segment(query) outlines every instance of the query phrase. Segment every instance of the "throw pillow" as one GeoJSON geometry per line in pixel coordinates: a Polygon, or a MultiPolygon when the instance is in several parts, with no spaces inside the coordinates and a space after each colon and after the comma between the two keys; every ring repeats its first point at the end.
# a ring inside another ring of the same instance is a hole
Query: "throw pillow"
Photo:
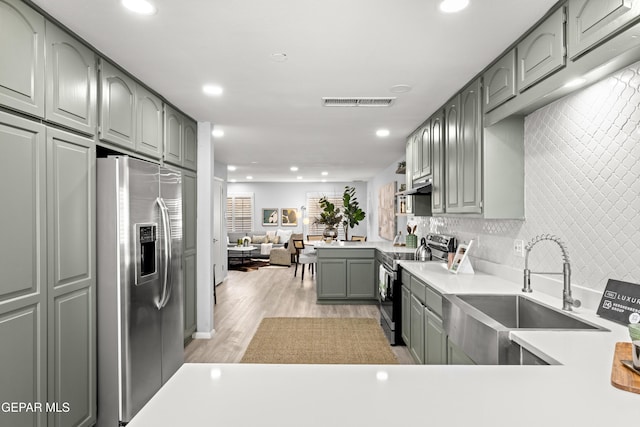
{"type": "Polygon", "coordinates": [[[267,236],[268,242],[269,243],[276,244],[280,243],[280,236],[275,236],[276,235],[272,236],[267,236]]]}
{"type": "Polygon", "coordinates": [[[273,230],[266,231],[266,234],[267,238],[272,238],[276,236],[276,231],[274,230],[273,230]]]}
{"type": "Polygon", "coordinates": [[[254,235],[252,238],[252,243],[258,244],[267,243],[267,238],[266,234],[265,236],[254,235]]]}
{"type": "Polygon", "coordinates": [[[293,232],[293,230],[286,230],[278,229],[276,233],[276,235],[280,237],[280,242],[288,242],[293,232]]]}

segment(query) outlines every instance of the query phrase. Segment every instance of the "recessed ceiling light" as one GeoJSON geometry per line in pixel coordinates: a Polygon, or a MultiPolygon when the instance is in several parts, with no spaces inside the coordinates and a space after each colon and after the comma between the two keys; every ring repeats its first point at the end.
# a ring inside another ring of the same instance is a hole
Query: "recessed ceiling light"
{"type": "Polygon", "coordinates": [[[299,170],[300,169],[296,166],[292,166],[291,168],[290,166],[290,170],[294,172],[299,170]]]}
{"type": "Polygon", "coordinates": [[[321,173],[322,176],[327,176],[328,174],[328,172],[326,171],[324,171],[322,172],[321,173]]]}
{"type": "Polygon", "coordinates": [[[212,136],[215,138],[220,138],[224,136],[224,131],[221,129],[214,129],[212,132],[212,136]]]}
{"type": "Polygon", "coordinates": [[[138,14],[145,15],[154,15],[157,11],[156,7],[153,4],[146,0],[122,0],[121,2],[124,7],[133,12],[138,14]]]}
{"type": "Polygon", "coordinates": [[[568,82],[563,86],[566,88],[576,87],[580,85],[581,85],[586,82],[586,79],[582,78],[577,78],[568,82]]]}
{"type": "Polygon", "coordinates": [[[277,62],[283,62],[287,61],[288,57],[286,53],[272,53],[270,57],[272,61],[277,62]]]}
{"type": "Polygon", "coordinates": [[[466,8],[469,4],[469,0],[442,0],[439,7],[442,12],[447,13],[453,13],[458,12],[466,8]]]}
{"type": "Polygon", "coordinates": [[[302,180],[304,178],[301,176],[297,176],[298,181],[299,180],[302,180]]]}
{"type": "Polygon", "coordinates": [[[238,181],[236,179],[232,179],[231,178],[230,182],[234,183],[238,181]]]}
{"type": "Polygon", "coordinates": [[[387,129],[380,129],[376,131],[376,135],[379,137],[386,137],[390,135],[390,131],[387,129]]]}
{"type": "Polygon", "coordinates": [[[246,176],[246,179],[251,180],[253,179],[253,176],[246,176]]]}
{"type": "Polygon", "coordinates": [[[222,94],[223,92],[223,88],[219,86],[215,85],[213,85],[207,84],[209,85],[204,85],[202,89],[205,94],[211,96],[218,96],[222,94]]]}
{"type": "Polygon", "coordinates": [[[411,91],[412,87],[408,85],[404,84],[397,84],[399,85],[395,85],[390,88],[390,92],[395,93],[405,93],[411,91]]]}
{"type": "Polygon", "coordinates": [[[228,165],[227,168],[228,171],[236,171],[237,169],[237,167],[233,165],[228,165]]]}

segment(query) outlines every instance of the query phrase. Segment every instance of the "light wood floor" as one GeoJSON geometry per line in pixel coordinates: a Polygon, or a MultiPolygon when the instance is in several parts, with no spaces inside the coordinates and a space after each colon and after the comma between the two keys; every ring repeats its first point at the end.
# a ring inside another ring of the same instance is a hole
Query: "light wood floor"
{"type": "MultiPolygon", "coordinates": [[[[379,313],[376,305],[332,305],[316,304],[315,278],[305,271],[305,279],[301,282],[299,270],[297,278],[293,276],[294,268],[269,267],[249,272],[230,271],[225,281],[216,288],[217,303],[214,307],[214,321],[215,335],[209,340],[192,340],[185,349],[185,361],[195,363],[239,363],[261,320],[265,317],[369,317],[379,319],[379,313]]],[[[405,346],[393,346],[393,350],[401,364],[412,364],[413,361],[405,346]]]]}

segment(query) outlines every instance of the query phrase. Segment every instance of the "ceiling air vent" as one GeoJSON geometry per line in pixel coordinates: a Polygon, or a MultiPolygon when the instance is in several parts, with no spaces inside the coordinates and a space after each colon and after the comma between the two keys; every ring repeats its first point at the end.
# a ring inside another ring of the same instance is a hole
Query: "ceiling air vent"
{"type": "Polygon", "coordinates": [[[323,106],[328,107],[388,107],[392,105],[396,98],[394,97],[364,97],[360,98],[346,97],[323,97],[322,100],[323,106]]]}

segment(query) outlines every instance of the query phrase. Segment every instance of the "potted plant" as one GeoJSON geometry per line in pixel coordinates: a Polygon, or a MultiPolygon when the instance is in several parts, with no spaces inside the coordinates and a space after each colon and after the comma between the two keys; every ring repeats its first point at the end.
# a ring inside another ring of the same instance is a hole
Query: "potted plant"
{"type": "Polygon", "coordinates": [[[349,228],[354,228],[357,224],[364,219],[366,215],[364,211],[359,207],[359,203],[355,195],[355,187],[346,186],[343,195],[343,210],[342,223],[345,233],[345,240],[348,240],[348,232],[349,228]]]}
{"type": "Polygon", "coordinates": [[[336,226],[342,221],[342,216],[340,213],[340,209],[332,203],[324,196],[318,201],[322,210],[320,217],[315,219],[314,224],[321,224],[325,225],[325,229],[323,232],[323,237],[337,239],[338,233],[336,226]]]}

